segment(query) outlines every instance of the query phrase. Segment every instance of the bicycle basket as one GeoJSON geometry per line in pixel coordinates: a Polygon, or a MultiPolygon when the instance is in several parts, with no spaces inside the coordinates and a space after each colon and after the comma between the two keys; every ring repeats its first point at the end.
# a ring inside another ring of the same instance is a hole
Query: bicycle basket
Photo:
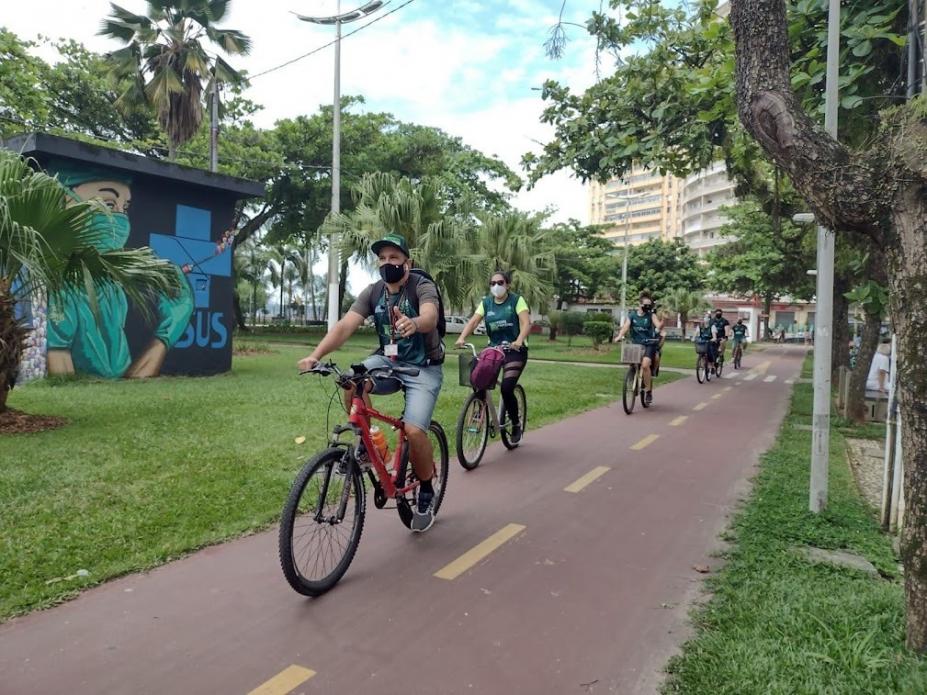
{"type": "Polygon", "coordinates": [[[624,343],[622,346],[620,362],[626,364],[639,364],[643,357],[643,351],[644,349],[642,345],[631,343],[624,343]]]}
{"type": "Polygon", "coordinates": [[[458,382],[460,386],[466,387],[470,388],[470,375],[476,360],[469,354],[460,354],[458,357],[458,382]]]}
{"type": "Polygon", "coordinates": [[[707,341],[695,341],[695,349],[697,354],[707,354],[709,350],[709,345],[707,341]]]}

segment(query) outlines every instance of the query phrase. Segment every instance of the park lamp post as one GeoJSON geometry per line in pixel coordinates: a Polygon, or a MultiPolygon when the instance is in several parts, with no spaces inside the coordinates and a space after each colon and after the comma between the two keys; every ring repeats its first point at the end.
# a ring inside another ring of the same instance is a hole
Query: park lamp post
{"type": "MultiPolygon", "coordinates": [[[[627,274],[630,221],[631,217],[630,210],[631,201],[639,200],[654,194],[648,193],[620,196],[624,199],[625,205],[625,226],[622,271],[620,314],[620,325],[623,325],[628,313],[626,303],[627,274]]],[[[608,196],[605,197],[620,197],[616,195],[608,196]]]]}
{"type": "MultiPolygon", "coordinates": [[[[352,11],[341,13],[341,0],[338,0],[336,15],[321,17],[295,15],[302,21],[323,25],[334,25],[336,29],[334,73],[332,169],[332,188],[331,211],[333,217],[340,212],[340,122],[341,118],[340,99],[340,64],[341,30],[342,24],[353,22],[366,17],[378,10],[385,4],[382,0],[373,0],[352,11]]],[[[328,268],[328,331],[332,330],[337,322],[340,314],[339,299],[339,258],[336,233],[332,230],[329,241],[328,268]]]]}

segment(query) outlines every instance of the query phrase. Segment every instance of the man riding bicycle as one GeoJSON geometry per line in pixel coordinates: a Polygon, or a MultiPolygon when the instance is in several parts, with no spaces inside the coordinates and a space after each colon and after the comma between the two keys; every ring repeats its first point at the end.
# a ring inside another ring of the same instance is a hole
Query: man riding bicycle
{"type": "Polygon", "coordinates": [[[748,330],[747,326],[744,324],[743,319],[738,319],[737,323],[732,328],[732,348],[740,347],[741,351],[745,353],[746,345],[746,341],[748,330]]]}
{"type": "Polygon", "coordinates": [[[522,296],[510,291],[511,274],[497,270],[490,278],[490,295],[485,296],[455,342],[457,348],[463,347],[467,338],[478,326],[481,321],[485,320],[490,347],[498,347],[508,342],[512,349],[506,352],[502,371],[501,394],[509,420],[512,424],[511,442],[516,445],[522,436],[518,405],[515,395],[515,387],[526,365],[528,354],[526,341],[530,330],[530,309],[522,296]]]}
{"type": "Polygon", "coordinates": [[[647,344],[647,341],[652,340],[657,337],[663,326],[662,322],[654,312],[654,302],[649,292],[644,291],[639,296],[640,307],[626,318],[614,342],[620,342],[630,330],[632,343],[642,345],[644,349],[644,356],[641,363],[641,371],[644,385],[645,397],[648,404],[652,402],[652,379],[651,366],[654,362],[659,348],[658,344],[647,344]]]}
{"type": "Polygon", "coordinates": [[[726,343],[728,339],[730,331],[730,321],[723,316],[723,312],[720,308],[716,308],[711,324],[716,328],[717,354],[723,358],[726,343]]]}
{"type": "Polygon", "coordinates": [[[708,349],[707,355],[708,367],[714,372],[715,365],[717,354],[717,327],[711,319],[710,315],[706,314],[698,327],[698,331],[695,337],[696,342],[707,343],[708,349]]]}
{"type": "MultiPolygon", "coordinates": [[[[378,395],[394,393],[401,385],[405,392],[405,405],[403,420],[410,447],[410,457],[416,477],[420,482],[417,507],[414,511],[411,527],[413,531],[423,532],[429,529],[434,521],[433,448],[427,434],[443,379],[444,347],[437,328],[439,297],[435,283],[419,274],[411,274],[412,265],[408,247],[403,236],[392,233],[371,245],[372,252],[377,255],[382,282],[373,283],[363,291],[345,315],[323,339],[311,354],[298,363],[300,371],[312,369],[327,355],[341,347],[369,316],[373,315],[381,349],[362,362],[368,370],[396,366],[417,368],[418,376],[397,375],[389,379],[382,379],[367,391],[378,395]]],[[[350,392],[346,392],[346,402],[350,403],[350,392]]]]}

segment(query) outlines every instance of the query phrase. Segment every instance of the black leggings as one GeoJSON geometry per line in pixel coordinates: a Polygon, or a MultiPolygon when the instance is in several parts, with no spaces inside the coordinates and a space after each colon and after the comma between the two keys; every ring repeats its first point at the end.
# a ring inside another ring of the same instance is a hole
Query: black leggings
{"type": "Polygon", "coordinates": [[[527,359],[527,349],[525,348],[521,351],[506,351],[502,373],[501,393],[506,412],[511,422],[519,423],[518,401],[514,395],[514,389],[526,365],[527,359]]]}

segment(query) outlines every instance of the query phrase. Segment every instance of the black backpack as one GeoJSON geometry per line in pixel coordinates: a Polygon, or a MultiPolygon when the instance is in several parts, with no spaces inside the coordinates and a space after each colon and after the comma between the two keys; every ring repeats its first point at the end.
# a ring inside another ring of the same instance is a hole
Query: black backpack
{"type": "MultiPolygon", "coordinates": [[[[446,334],[446,320],[442,294],[434,280],[426,271],[418,268],[412,268],[408,277],[409,301],[416,313],[420,315],[418,296],[416,289],[419,282],[425,280],[432,282],[435,286],[438,297],[438,319],[436,327],[440,337],[444,338],[446,334]]],[[[384,291],[385,283],[382,279],[376,282],[371,289],[369,311],[372,316],[375,311],[376,305],[384,291]]]]}

